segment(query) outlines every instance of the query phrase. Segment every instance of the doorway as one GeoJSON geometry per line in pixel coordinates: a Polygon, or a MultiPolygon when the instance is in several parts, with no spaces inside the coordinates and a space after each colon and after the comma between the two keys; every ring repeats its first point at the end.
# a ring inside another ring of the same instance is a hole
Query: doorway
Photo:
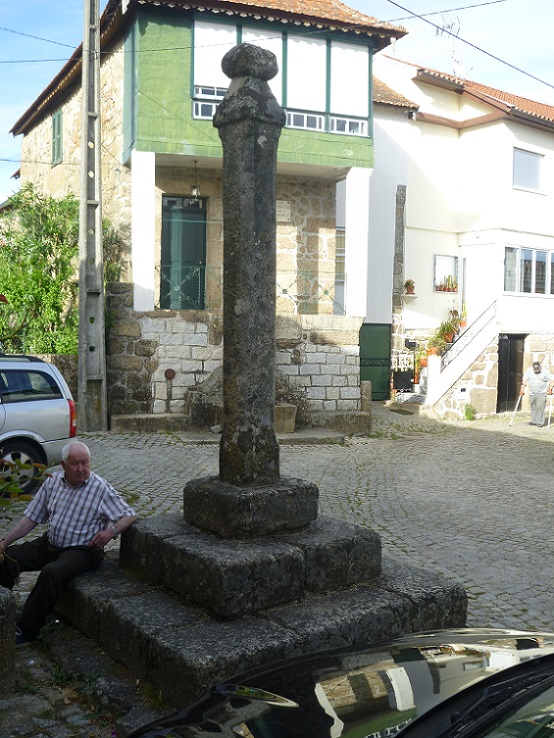
{"type": "Polygon", "coordinates": [[[360,330],[360,380],[370,380],[372,384],[372,401],[388,400],[390,396],[390,376],[391,324],[369,324],[365,323],[360,330]]]}
{"type": "Polygon", "coordinates": [[[523,374],[524,343],[526,338],[525,334],[501,334],[499,338],[498,359],[498,368],[497,413],[512,412],[516,406],[523,374]]]}
{"type": "Polygon", "coordinates": [[[162,223],[160,305],[161,309],[177,309],[200,310],[205,309],[206,251],[206,200],[201,198],[191,198],[176,196],[164,196],[162,200],[162,223]]]}

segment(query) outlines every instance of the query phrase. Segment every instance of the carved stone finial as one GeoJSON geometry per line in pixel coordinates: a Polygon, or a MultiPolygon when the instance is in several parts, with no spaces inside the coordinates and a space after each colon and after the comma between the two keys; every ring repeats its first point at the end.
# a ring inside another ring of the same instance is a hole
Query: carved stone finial
{"type": "Polygon", "coordinates": [[[222,70],[229,78],[244,77],[250,76],[267,82],[269,80],[275,77],[278,71],[278,67],[276,58],[274,54],[267,50],[247,43],[243,43],[233,48],[224,55],[222,62],[222,70]]]}

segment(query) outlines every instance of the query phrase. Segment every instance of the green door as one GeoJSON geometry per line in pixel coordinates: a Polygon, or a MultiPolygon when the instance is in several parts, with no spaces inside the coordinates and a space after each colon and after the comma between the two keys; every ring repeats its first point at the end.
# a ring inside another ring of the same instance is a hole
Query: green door
{"type": "Polygon", "coordinates": [[[205,199],[164,196],[162,202],[162,246],[160,300],[160,307],[166,309],[205,309],[206,223],[206,203],[205,199]]]}
{"type": "Polygon", "coordinates": [[[388,400],[390,396],[390,363],[391,341],[391,324],[371,324],[365,323],[360,330],[360,377],[362,381],[368,380],[372,382],[372,400],[388,400]]]}

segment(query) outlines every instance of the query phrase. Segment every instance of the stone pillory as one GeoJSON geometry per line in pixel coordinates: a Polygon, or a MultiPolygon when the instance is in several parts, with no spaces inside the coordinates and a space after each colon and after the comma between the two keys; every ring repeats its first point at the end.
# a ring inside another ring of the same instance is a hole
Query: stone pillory
{"type": "Polygon", "coordinates": [[[279,451],[274,428],[275,379],[276,244],[275,189],[278,139],[285,122],[285,115],[266,82],[278,73],[276,58],[271,52],[249,44],[240,44],[223,57],[222,69],[232,79],[229,89],[214,118],[223,146],[224,260],[224,321],[223,384],[224,422],[220,450],[220,481],[245,486],[275,482],[279,477],[279,451]]]}

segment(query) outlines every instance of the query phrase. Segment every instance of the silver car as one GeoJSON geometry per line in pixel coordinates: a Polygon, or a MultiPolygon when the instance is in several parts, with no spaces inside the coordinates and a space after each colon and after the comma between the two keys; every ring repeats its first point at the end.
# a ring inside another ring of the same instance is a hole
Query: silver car
{"type": "Polygon", "coordinates": [[[0,474],[4,479],[16,468],[20,487],[27,493],[32,492],[38,484],[36,477],[39,470],[33,464],[53,465],[59,462],[64,445],[76,435],[76,419],[75,404],[70,390],[60,371],[52,364],[31,356],[0,355],[0,474]]]}

